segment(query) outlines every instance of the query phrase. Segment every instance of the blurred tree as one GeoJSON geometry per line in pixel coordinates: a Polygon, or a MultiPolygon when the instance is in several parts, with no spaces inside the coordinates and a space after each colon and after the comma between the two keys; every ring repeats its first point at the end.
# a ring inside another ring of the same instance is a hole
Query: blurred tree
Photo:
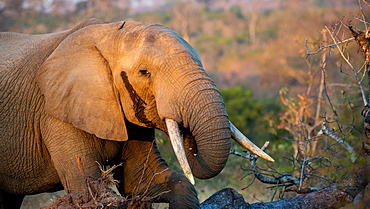
{"type": "Polygon", "coordinates": [[[23,24],[24,26],[23,19],[23,10],[24,0],[2,0],[3,6],[4,6],[2,10],[2,15],[7,16],[7,15],[16,17],[15,20],[12,21],[12,25],[15,26],[21,33],[23,30],[23,24]]]}
{"type": "Polygon", "coordinates": [[[173,18],[171,21],[173,22],[173,29],[179,32],[179,33],[186,41],[190,42],[191,36],[193,32],[194,34],[195,28],[199,27],[199,22],[201,22],[202,15],[199,12],[199,8],[203,5],[196,1],[181,0],[177,0],[175,1],[174,1],[172,6],[173,18]]]}
{"type": "Polygon", "coordinates": [[[25,0],[3,0],[4,5],[6,10],[11,11],[13,11],[19,14],[23,11],[23,5],[25,0]]]}
{"type": "Polygon", "coordinates": [[[50,4],[50,13],[54,16],[61,16],[71,12],[74,10],[76,5],[78,5],[78,3],[74,4],[73,0],[52,0],[50,4]]]}
{"type": "Polygon", "coordinates": [[[221,93],[223,97],[230,121],[231,121],[242,131],[248,136],[252,137],[256,143],[262,145],[267,139],[270,140],[278,139],[274,135],[276,132],[270,122],[278,119],[278,112],[280,112],[281,106],[277,103],[272,100],[269,101],[265,100],[258,100],[253,94],[251,90],[243,88],[237,87],[226,89],[221,89],[221,93]]]}

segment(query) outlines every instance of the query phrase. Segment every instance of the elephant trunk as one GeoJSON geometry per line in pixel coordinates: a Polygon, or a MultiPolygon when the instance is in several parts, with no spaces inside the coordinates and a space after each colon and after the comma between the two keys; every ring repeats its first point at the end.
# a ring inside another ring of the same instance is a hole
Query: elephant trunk
{"type": "Polygon", "coordinates": [[[187,87],[191,96],[185,96],[183,108],[182,115],[191,117],[183,117],[183,128],[182,132],[186,156],[194,176],[200,179],[204,179],[213,177],[220,173],[226,164],[229,155],[231,134],[230,131],[230,126],[228,118],[221,95],[216,87],[210,79],[202,79],[201,84],[195,82],[187,87]]]}
{"type": "Polygon", "coordinates": [[[215,118],[210,121],[204,121],[206,124],[205,130],[195,131],[192,133],[186,134],[184,143],[186,152],[186,155],[193,172],[194,176],[200,179],[204,179],[211,178],[215,176],[220,173],[226,164],[229,155],[230,147],[230,130],[228,126],[227,118],[215,118]]]}

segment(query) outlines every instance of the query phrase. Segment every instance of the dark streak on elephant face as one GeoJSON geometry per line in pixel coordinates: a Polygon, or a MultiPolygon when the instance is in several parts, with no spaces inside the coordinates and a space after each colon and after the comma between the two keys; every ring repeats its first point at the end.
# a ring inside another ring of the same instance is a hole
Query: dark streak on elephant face
{"type": "Polygon", "coordinates": [[[156,127],[156,125],[146,117],[145,112],[145,107],[147,104],[137,93],[129,81],[128,77],[126,73],[127,72],[122,71],[121,74],[122,79],[125,86],[129,93],[129,95],[133,103],[135,112],[135,116],[139,121],[140,122],[144,124],[148,127],[156,127]]]}

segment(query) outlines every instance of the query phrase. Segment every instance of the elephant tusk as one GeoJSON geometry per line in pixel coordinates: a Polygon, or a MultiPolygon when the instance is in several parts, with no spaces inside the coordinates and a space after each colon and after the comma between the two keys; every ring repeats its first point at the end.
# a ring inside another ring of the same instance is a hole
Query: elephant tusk
{"type": "Polygon", "coordinates": [[[187,159],[186,157],[185,150],[183,143],[183,138],[181,137],[179,127],[177,122],[172,119],[170,119],[166,118],[165,120],[168,131],[169,137],[176,156],[182,169],[184,173],[184,174],[193,185],[195,184],[194,178],[187,159]]]}
{"type": "Polygon", "coordinates": [[[237,142],[243,147],[248,150],[252,153],[266,160],[271,162],[275,162],[274,159],[267,154],[258,147],[245,136],[230,122],[230,126],[231,134],[232,138],[237,142]]]}

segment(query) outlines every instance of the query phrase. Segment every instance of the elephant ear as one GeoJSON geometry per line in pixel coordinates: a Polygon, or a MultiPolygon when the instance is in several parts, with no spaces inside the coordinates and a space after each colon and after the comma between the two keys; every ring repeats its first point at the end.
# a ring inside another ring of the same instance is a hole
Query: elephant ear
{"type": "Polygon", "coordinates": [[[102,55],[95,45],[96,42],[102,39],[101,35],[107,32],[93,29],[100,26],[90,26],[73,33],[59,44],[59,45],[43,64],[37,74],[37,82],[44,97],[45,101],[45,109],[48,114],[65,122],[70,123],[77,128],[95,135],[100,138],[118,141],[124,141],[128,139],[123,113],[118,94],[114,87],[111,70],[107,61],[102,55]]]}

